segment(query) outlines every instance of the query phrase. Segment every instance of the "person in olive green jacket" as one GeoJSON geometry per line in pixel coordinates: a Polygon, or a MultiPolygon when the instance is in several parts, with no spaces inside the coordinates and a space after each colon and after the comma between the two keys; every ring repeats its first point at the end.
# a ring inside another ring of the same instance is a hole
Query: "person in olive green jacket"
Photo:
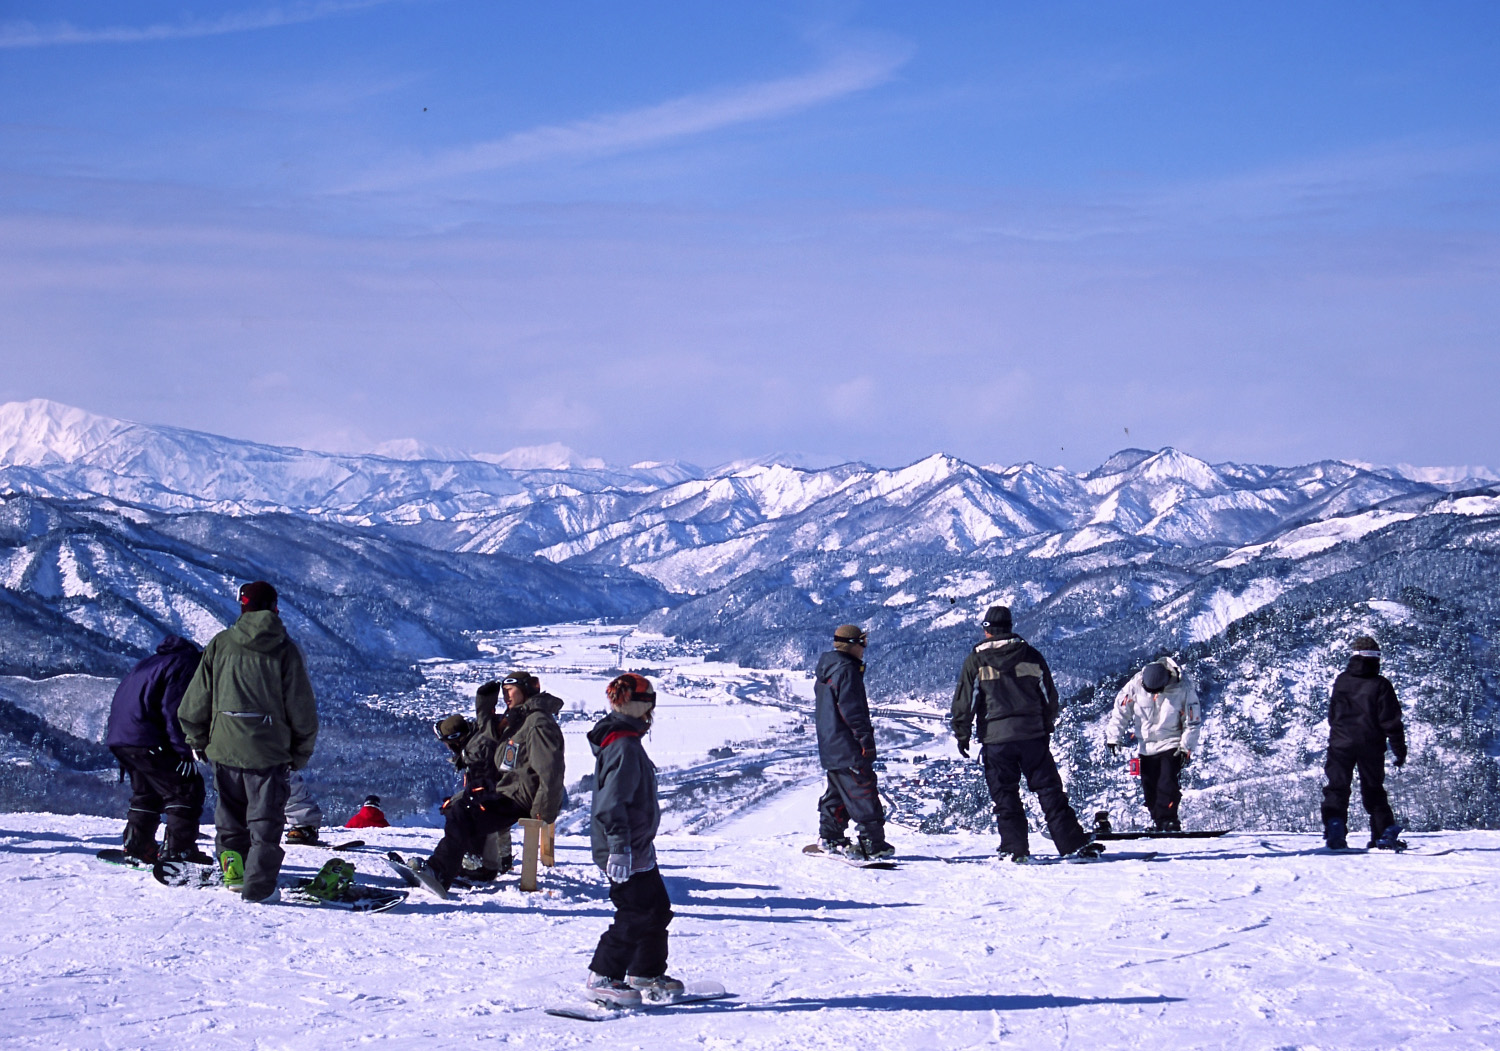
{"type": "Polygon", "coordinates": [[[284,853],[279,843],[290,786],[289,771],[303,769],[311,758],[318,730],[316,703],[301,652],[288,636],[278,613],[276,590],[268,582],[256,581],[240,588],[241,613],[235,624],[210,640],[177,714],[187,743],[197,755],[213,763],[218,800],[215,812],[216,851],[227,886],[238,886],[246,901],[276,901],[277,880],[284,853]]]}
{"type": "Polygon", "coordinates": [[[562,700],[541,690],[538,679],[527,671],[514,671],[500,682],[507,708],[504,714],[482,726],[475,736],[488,735],[489,742],[475,742],[474,754],[489,757],[483,768],[466,768],[464,789],[444,804],[445,828],[443,837],[427,861],[418,860],[411,866],[430,890],[440,887],[444,893],[461,870],[464,854],[479,852],[487,837],[496,833],[506,835],[517,820],[531,816],[547,824],[555,821],[564,799],[564,737],[555,716],[563,706],[562,700]]]}

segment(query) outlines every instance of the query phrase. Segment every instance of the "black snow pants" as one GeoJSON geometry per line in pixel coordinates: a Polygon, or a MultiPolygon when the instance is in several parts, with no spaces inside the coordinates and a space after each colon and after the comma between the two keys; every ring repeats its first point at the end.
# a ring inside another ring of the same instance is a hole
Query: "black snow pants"
{"type": "Polygon", "coordinates": [[[852,820],[857,827],[859,837],[868,846],[876,848],[885,846],[883,807],[879,797],[876,775],[869,766],[844,770],[827,770],[828,787],[819,801],[819,834],[821,839],[837,842],[844,839],[848,823],[852,820]]]}
{"type": "Polygon", "coordinates": [[[127,854],[154,861],[157,854],[155,834],[163,816],[166,824],[164,851],[169,855],[187,853],[198,840],[206,794],[205,782],[195,766],[187,777],[179,775],[176,768],[183,759],[170,749],[150,749],[132,746],[115,746],[111,750],[130,779],[132,793],[123,838],[123,848],[127,854]]]}
{"type": "Polygon", "coordinates": [[[1180,831],[1179,808],[1181,797],[1180,783],[1181,757],[1175,750],[1154,755],[1140,755],[1140,779],[1146,807],[1159,830],[1180,831]]]}
{"type": "Polygon", "coordinates": [[[668,927],[674,914],[659,868],[654,867],[647,871],[636,873],[627,882],[611,884],[610,898],[617,910],[614,921],[601,937],[589,967],[593,973],[618,980],[630,976],[653,978],[666,974],[668,954],[668,927]]]}
{"type": "Polygon", "coordinates": [[[1029,740],[982,745],[981,759],[1001,838],[1000,849],[1004,853],[1029,854],[1028,828],[1019,790],[1023,775],[1029,789],[1037,794],[1054,844],[1059,853],[1065,855],[1076,850],[1089,840],[1069,802],[1058,770],[1050,751],[1048,737],[1029,740]]]}
{"type": "Polygon", "coordinates": [[[290,793],[289,769],[286,765],[262,769],[247,769],[215,764],[214,775],[218,798],[215,814],[217,855],[232,849],[244,857],[244,879],[242,894],[247,901],[259,901],[275,891],[284,853],[280,844],[286,803],[290,793]]]}
{"type": "Polygon", "coordinates": [[[530,816],[527,809],[505,795],[491,795],[481,803],[473,795],[460,795],[454,797],[445,809],[445,832],[429,859],[429,865],[445,887],[459,874],[465,854],[484,855],[486,838],[495,833],[507,832],[519,819],[530,816]]]}
{"type": "Polygon", "coordinates": [[[1331,817],[1346,821],[1354,771],[1358,771],[1363,805],[1369,814],[1371,841],[1378,839],[1385,830],[1396,823],[1385,787],[1385,750],[1383,742],[1379,748],[1355,749],[1329,749],[1325,763],[1327,782],[1323,793],[1322,814],[1325,826],[1331,817]]]}

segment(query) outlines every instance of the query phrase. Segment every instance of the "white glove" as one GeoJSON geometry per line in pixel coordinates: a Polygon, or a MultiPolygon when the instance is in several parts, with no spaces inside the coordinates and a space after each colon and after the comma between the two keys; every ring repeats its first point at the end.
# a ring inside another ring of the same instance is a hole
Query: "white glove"
{"type": "Polygon", "coordinates": [[[628,850],[621,854],[610,854],[605,867],[605,872],[610,881],[616,883],[623,883],[629,880],[632,874],[632,853],[628,850]]]}

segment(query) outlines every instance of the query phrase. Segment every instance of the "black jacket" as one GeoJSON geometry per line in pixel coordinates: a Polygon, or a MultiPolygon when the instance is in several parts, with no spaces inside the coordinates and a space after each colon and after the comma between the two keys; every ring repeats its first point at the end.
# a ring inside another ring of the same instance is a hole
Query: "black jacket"
{"type": "Polygon", "coordinates": [[[108,748],[117,746],[168,749],[185,758],[191,755],[177,717],[182,698],[199,665],[202,653],[191,641],[169,634],[158,646],[155,654],[139,662],[122,680],[113,697],[105,743],[108,748]]]}
{"type": "Polygon", "coordinates": [[[1010,633],[987,639],[975,646],[964,662],[951,706],[951,727],[957,740],[967,743],[975,733],[982,744],[993,744],[1046,738],[1053,732],[1059,711],[1057,690],[1045,659],[1021,637],[1010,633]]]}
{"type": "Polygon", "coordinates": [[[821,765],[827,770],[843,770],[870,766],[876,757],[875,740],[863,678],[863,663],[849,654],[835,650],[822,654],[815,672],[815,720],[821,765]]]}
{"type": "Polygon", "coordinates": [[[1393,756],[1404,761],[1407,751],[1401,708],[1392,685],[1379,671],[1379,658],[1354,656],[1350,659],[1346,670],[1338,676],[1333,687],[1329,708],[1329,750],[1384,751],[1388,740],[1393,756]]]}

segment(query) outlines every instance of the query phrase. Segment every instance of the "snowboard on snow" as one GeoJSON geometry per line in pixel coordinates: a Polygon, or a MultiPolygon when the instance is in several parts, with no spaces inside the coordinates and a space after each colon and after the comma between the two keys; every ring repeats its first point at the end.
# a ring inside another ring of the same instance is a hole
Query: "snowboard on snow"
{"type": "Polygon", "coordinates": [[[158,883],[171,887],[189,887],[198,888],[223,885],[223,876],[217,865],[204,865],[193,862],[176,860],[158,860],[152,868],[152,874],[158,883]]]}
{"type": "Polygon", "coordinates": [[[1185,839],[1216,838],[1227,834],[1231,829],[1217,830],[1169,831],[1130,831],[1118,832],[1112,831],[1094,833],[1094,840],[1099,841],[1145,839],[1185,839]]]}
{"type": "Polygon", "coordinates": [[[309,843],[292,840],[285,841],[285,845],[291,845],[308,846],[335,851],[349,851],[364,847],[367,843],[360,838],[336,844],[319,841],[309,843]]]}
{"type": "Polygon", "coordinates": [[[592,1022],[600,1022],[704,1002],[729,998],[734,995],[726,990],[722,984],[715,981],[705,981],[686,982],[684,992],[668,999],[658,1000],[643,1000],[639,1007],[620,1007],[587,1000],[577,1005],[563,1005],[546,1008],[546,1013],[554,1016],[592,1022]]]}
{"type": "Polygon", "coordinates": [[[941,859],[947,863],[953,864],[976,863],[988,863],[998,867],[1029,867],[1065,864],[1079,865],[1118,861],[1150,861],[1159,855],[1156,851],[1125,853],[1104,853],[1091,857],[1079,857],[1052,855],[1033,855],[1025,862],[1014,862],[997,854],[979,855],[963,855],[941,859]]]}
{"type": "MultiPolygon", "coordinates": [[[[351,885],[337,898],[320,898],[307,893],[305,888],[314,880],[305,879],[288,888],[283,888],[282,901],[290,904],[326,906],[354,912],[372,913],[383,912],[396,907],[407,899],[407,893],[358,884],[351,885]]],[[[204,888],[224,886],[222,873],[217,866],[205,865],[184,861],[158,861],[152,868],[153,877],[161,884],[171,887],[204,888]]]]}
{"type": "Polygon", "coordinates": [[[152,869],[153,865],[127,854],[121,848],[107,848],[96,852],[96,858],[104,863],[119,867],[136,870],[147,871],[152,869]]]}
{"type": "Polygon", "coordinates": [[[837,861],[854,868],[883,870],[893,870],[900,867],[894,858],[886,859],[865,859],[824,851],[816,842],[802,848],[802,853],[808,856],[825,858],[837,861]]]}
{"type": "Polygon", "coordinates": [[[435,880],[424,880],[418,872],[399,852],[391,851],[384,856],[388,865],[409,887],[425,889],[444,900],[449,898],[449,892],[435,880]]]}
{"type": "Polygon", "coordinates": [[[1365,847],[1348,847],[1341,849],[1333,849],[1326,846],[1321,846],[1302,850],[1296,849],[1289,850],[1263,839],[1259,845],[1282,856],[1319,856],[1409,854],[1419,856],[1441,856],[1453,853],[1454,847],[1437,847],[1409,846],[1394,850],[1365,847]]]}

